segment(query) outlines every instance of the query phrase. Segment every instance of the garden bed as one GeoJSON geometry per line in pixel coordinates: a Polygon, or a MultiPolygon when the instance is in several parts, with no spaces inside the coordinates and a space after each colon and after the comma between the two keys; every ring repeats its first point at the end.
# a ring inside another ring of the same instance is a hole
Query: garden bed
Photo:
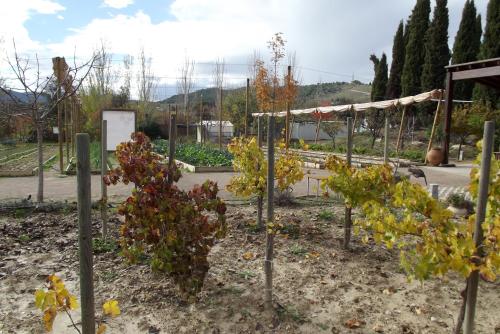
{"type": "MultiPolygon", "coordinates": [[[[209,145],[202,145],[194,143],[176,143],[176,150],[175,155],[176,163],[180,165],[184,168],[192,172],[229,172],[233,171],[232,162],[233,156],[225,149],[221,151],[209,145]]],[[[168,156],[169,144],[168,140],[154,140],[154,151],[166,157],[168,156]]]]}
{"type": "MultiPolygon", "coordinates": [[[[322,203],[315,206],[298,205],[294,207],[276,208],[276,213],[285,225],[283,233],[275,238],[274,291],[276,301],[274,314],[270,317],[264,312],[263,273],[262,266],[265,247],[265,235],[255,231],[255,207],[246,205],[229,206],[227,215],[229,227],[227,237],[214,247],[209,257],[210,268],[202,291],[195,302],[190,304],[179,298],[174,284],[168,276],[151,272],[148,263],[128,265],[116,247],[119,223],[115,215],[110,218],[111,242],[95,244],[94,277],[96,313],[100,313],[103,300],[117,299],[123,314],[107,322],[108,333],[263,333],[451,333],[461,302],[460,291],[464,286],[464,280],[453,275],[427,281],[423,284],[407,281],[406,275],[399,269],[398,250],[389,250],[371,243],[363,244],[354,236],[351,251],[346,251],[341,248],[343,207],[332,203],[322,203]]],[[[79,297],[78,268],[77,212],[39,213],[24,217],[19,213],[14,216],[0,216],[0,291],[4,302],[0,304],[0,331],[4,333],[43,333],[41,313],[34,305],[34,290],[42,287],[47,276],[55,272],[65,280],[69,289],[79,297]]],[[[497,303],[500,298],[499,282],[491,284],[480,282],[475,333],[498,333],[500,326],[497,303]]],[[[73,333],[65,314],[58,314],[53,333],[73,333]]],[[[98,236],[100,229],[99,213],[93,212],[93,236],[98,236]]],[[[79,311],[73,311],[75,322],[80,322],[79,311]]]]}

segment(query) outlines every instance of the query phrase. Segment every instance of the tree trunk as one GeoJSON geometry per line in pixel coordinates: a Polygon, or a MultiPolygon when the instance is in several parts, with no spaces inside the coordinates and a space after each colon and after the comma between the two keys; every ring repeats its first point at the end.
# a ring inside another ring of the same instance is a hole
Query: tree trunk
{"type": "Polygon", "coordinates": [[[374,147],[377,136],[378,135],[374,132],[372,135],[371,144],[371,149],[375,148],[374,147]]]}
{"type": "Polygon", "coordinates": [[[37,138],[38,158],[38,179],[37,202],[40,202],[39,203],[43,202],[43,179],[44,175],[43,156],[43,123],[39,120],[36,125],[37,138]]]}

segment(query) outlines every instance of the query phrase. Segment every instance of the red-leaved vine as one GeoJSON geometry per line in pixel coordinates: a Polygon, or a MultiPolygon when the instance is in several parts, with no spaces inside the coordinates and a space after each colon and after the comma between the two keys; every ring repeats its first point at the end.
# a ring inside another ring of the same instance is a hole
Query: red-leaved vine
{"type": "Polygon", "coordinates": [[[136,184],[132,194],[119,207],[119,214],[124,216],[126,222],[120,227],[122,253],[133,263],[146,255],[151,258],[151,269],[166,272],[172,276],[182,293],[193,296],[200,291],[209,268],[207,257],[216,240],[224,237],[226,232],[226,224],[225,220],[226,204],[217,196],[218,190],[217,184],[208,180],[201,186],[197,185],[188,192],[179,189],[176,184],[181,176],[180,170],[174,165],[170,170],[168,165],[162,162],[162,157],[153,152],[149,138],[140,132],[132,134],[132,140],[119,144],[115,153],[120,166],[110,171],[104,179],[107,184],[115,184],[119,182],[136,184]]]}

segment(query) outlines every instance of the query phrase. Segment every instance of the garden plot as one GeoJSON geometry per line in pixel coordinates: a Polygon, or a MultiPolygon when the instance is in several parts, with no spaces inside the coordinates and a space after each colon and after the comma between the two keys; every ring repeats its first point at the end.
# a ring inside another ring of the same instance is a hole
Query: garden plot
{"type": "MultiPolygon", "coordinates": [[[[112,298],[119,301],[123,314],[107,323],[109,333],[416,333],[450,333],[461,303],[460,292],[465,282],[453,275],[420,283],[407,281],[406,275],[398,268],[398,251],[376,246],[370,240],[367,245],[354,238],[351,251],[342,250],[343,227],[341,223],[344,207],[327,202],[316,205],[300,205],[276,208],[276,214],[284,226],[275,243],[275,316],[266,316],[263,303],[263,257],[266,236],[255,229],[255,209],[247,205],[229,206],[227,214],[229,226],[227,237],[214,247],[209,257],[211,267],[202,291],[195,302],[188,303],[179,298],[174,284],[166,275],[152,273],[146,258],[142,264],[129,266],[115,248],[116,242],[95,244],[94,279],[97,313],[104,300],[112,298]]],[[[17,211],[16,218],[7,215],[0,218],[0,289],[3,301],[0,306],[0,330],[4,333],[43,333],[41,312],[34,307],[34,290],[42,287],[47,276],[55,272],[66,281],[69,289],[78,296],[77,212],[35,214],[19,218],[23,213],[17,211]]],[[[489,284],[481,281],[475,333],[497,333],[500,329],[500,319],[498,315],[499,283],[489,284]]],[[[53,333],[71,333],[66,314],[58,314],[53,333]]],[[[112,240],[118,236],[118,219],[112,216],[110,225],[112,240]]],[[[92,218],[94,235],[99,236],[100,219],[96,213],[92,218]]],[[[80,316],[76,310],[72,315],[78,323],[80,316]]]]}
{"type": "MultiPolygon", "coordinates": [[[[176,143],[176,149],[175,156],[176,162],[184,168],[192,172],[226,172],[233,171],[232,164],[233,155],[225,149],[221,151],[211,146],[192,143],[176,143]]],[[[154,149],[157,153],[168,156],[169,145],[167,140],[156,140],[154,143],[154,149]]]]}
{"type": "MultiPolygon", "coordinates": [[[[33,175],[35,167],[38,167],[38,153],[36,145],[32,144],[28,144],[26,145],[17,145],[9,149],[5,148],[0,151],[0,176],[26,176],[33,175]]],[[[57,145],[45,144],[43,151],[44,162],[49,163],[53,160],[57,152],[57,145]]]]}

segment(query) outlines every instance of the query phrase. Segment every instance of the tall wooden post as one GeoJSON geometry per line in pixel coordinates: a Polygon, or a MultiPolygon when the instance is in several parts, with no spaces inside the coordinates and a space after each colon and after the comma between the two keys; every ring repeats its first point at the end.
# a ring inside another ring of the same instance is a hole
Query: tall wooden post
{"type": "Polygon", "coordinates": [[[202,144],[204,140],[204,136],[203,119],[203,94],[201,94],[200,99],[200,110],[199,114],[200,124],[200,143],[202,144]]]}
{"type": "Polygon", "coordinates": [[[446,77],[446,85],[445,106],[445,110],[444,127],[445,137],[443,143],[443,164],[448,164],[449,154],[449,148],[451,132],[451,122],[453,103],[453,92],[454,84],[453,79],[452,72],[448,71],[446,77]]]}
{"type": "Polygon", "coordinates": [[[245,109],[244,132],[244,136],[247,137],[248,135],[248,118],[249,100],[249,90],[250,80],[248,77],[246,80],[246,94],[245,105],[245,109]]]}
{"type": "MultiPolygon", "coordinates": [[[[289,146],[289,142],[290,122],[290,110],[291,106],[290,105],[290,100],[289,102],[287,98],[286,105],[286,118],[285,123],[286,121],[285,128],[285,146],[287,150],[289,146]]],[[[287,83],[287,87],[288,91],[290,89],[291,71],[291,65],[288,65],[287,70],[288,79],[287,83]]]]}
{"type": "MultiPolygon", "coordinates": [[[[268,136],[267,141],[268,159],[267,182],[267,223],[269,224],[273,222],[274,218],[274,138],[275,116],[270,115],[268,119],[268,136]]],[[[266,246],[264,267],[265,275],[265,303],[268,310],[272,309],[272,303],[273,259],[274,237],[274,232],[269,233],[269,229],[266,227],[266,246]]]]}
{"type": "MultiPolygon", "coordinates": [[[[259,229],[263,229],[264,227],[263,218],[262,220],[263,212],[263,196],[258,194],[257,199],[257,225],[259,229]]],[[[261,149],[262,145],[263,124],[261,115],[257,118],[257,141],[259,149],[261,149]]],[[[260,170],[261,166],[260,166],[257,161],[257,169],[260,170]]]]}
{"type": "Polygon", "coordinates": [[[384,157],[384,164],[388,164],[389,160],[388,152],[389,136],[389,121],[387,117],[385,118],[384,135],[384,153],[383,151],[384,157]]]}
{"type": "Polygon", "coordinates": [[[68,102],[66,97],[63,102],[64,109],[64,113],[65,133],[64,132],[65,136],[64,135],[66,147],[66,163],[69,164],[70,158],[70,138],[69,121],[69,117],[68,102]]]}
{"type": "Polygon", "coordinates": [[[79,238],[80,288],[81,312],[82,334],[95,334],[95,312],[93,282],[93,265],[92,242],[91,209],[91,186],[90,163],[90,142],[89,135],[85,133],[80,133],[76,135],[77,146],[76,144],[77,162],[77,184],[78,206],[79,238]]]}
{"type": "Polygon", "coordinates": [[[102,120],[101,129],[101,207],[102,229],[102,238],[106,240],[107,234],[107,225],[108,221],[107,214],[107,187],[104,181],[104,177],[107,173],[107,120],[102,120]]]}
{"type": "Polygon", "coordinates": [[[222,117],[223,105],[222,107],[223,95],[222,97],[223,92],[222,88],[220,88],[219,93],[220,93],[219,96],[220,100],[219,101],[220,106],[219,113],[219,150],[222,150],[222,117]]]}
{"type": "MultiPolygon", "coordinates": [[[[439,98],[435,113],[434,119],[432,127],[428,145],[426,153],[430,151],[432,147],[434,134],[435,134],[435,131],[439,117],[440,110],[442,97],[442,92],[440,95],[439,93],[439,98]]],[[[425,157],[424,163],[427,163],[427,153],[425,157]]]]}
{"type": "MultiPolygon", "coordinates": [[[[170,119],[169,138],[169,145],[168,162],[169,170],[172,170],[175,165],[175,153],[176,131],[176,127],[177,129],[176,120],[176,115],[171,115],[170,119]]],[[[169,177],[168,182],[172,183],[173,181],[171,177],[169,177]]]]}
{"type": "Polygon", "coordinates": [[[407,106],[404,106],[399,129],[397,141],[396,148],[396,155],[399,156],[399,151],[401,140],[402,133],[403,131],[404,121],[407,109],[407,106]]]}
{"type": "MultiPolygon", "coordinates": [[[[348,249],[350,241],[351,236],[352,216],[352,208],[346,205],[345,208],[344,234],[344,240],[343,245],[344,249],[348,249]]],[[[353,137],[353,125],[352,118],[348,116],[347,121],[347,147],[346,158],[347,166],[351,168],[352,162],[353,137]]]]}
{"type": "MultiPolygon", "coordinates": [[[[478,252],[477,256],[481,257],[482,253],[480,247],[482,245],[484,237],[482,227],[486,214],[486,210],[488,194],[489,180],[494,141],[494,121],[487,121],[484,125],[484,132],[482,146],[482,156],[480,170],[480,174],[476,213],[475,222],[474,241],[478,252]]],[[[479,271],[475,270],[470,275],[468,279],[467,290],[466,308],[464,322],[465,320],[465,329],[464,334],[472,334],[474,329],[474,322],[477,293],[479,278],[479,271]]]]}
{"type": "MultiPolygon", "coordinates": [[[[64,170],[64,160],[63,151],[62,136],[63,132],[62,117],[61,103],[57,103],[57,122],[58,132],[59,164],[59,168],[61,174],[64,170]]],[[[59,57],[52,58],[53,66],[53,70],[55,75],[57,79],[57,84],[56,97],[58,101],[61,97],[62,71],[62,59],[63,58],[59,57]]]]}

